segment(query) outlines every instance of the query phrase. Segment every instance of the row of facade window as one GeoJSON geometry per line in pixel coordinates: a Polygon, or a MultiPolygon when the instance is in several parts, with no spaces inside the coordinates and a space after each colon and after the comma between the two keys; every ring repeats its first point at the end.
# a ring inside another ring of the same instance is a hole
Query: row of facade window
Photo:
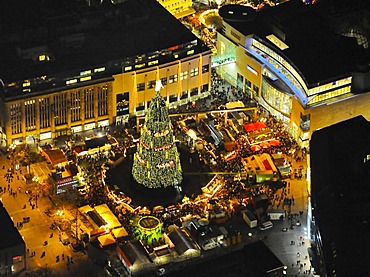
{"type": "Polygon", "coordinates": [[[309,96],[331,90],[348,85],[350,86],[352,82],[352,77],[348,77],[337,81],[321,85],[314,88],[309,89],[308,93],[308,97],[309,96]]]}
{"type": "Polygon", "coordinates": [[[22,119],[25,118],[25,130],[28,131],[36,130],[37,126],[37,113],[39,119],[40,129],[51,127],[52,121],[53,119],[56,126],[67,124],[68,118],[68,114],[70,114],[70,121],[74,122],[82,120],[82,110],[84,114],[84,119],[90,119],[95,117],[97,109],[97,116],[103,116],[108,114],[108,86],[103,86],[101,87],[91,88],[70,92],[69,96],[65,93],[59,94],[52,96],[38,99],[38,102],[36,99],[24,101],[24,110],[21,103],[16,103],[11,105],[9,114],[10,116],[11,130],[12,134],[17,134],[22,133],[22,119]]]}
{"type": "MultiPolygon", "coordinates": [[[[179,100],[187,99],[189,96],[191,97],[197,95],[198,95],[198,89],[197,87],[190,89],[190,95],[188,91],[183,91],[179,97],[177,94],[170,95],[168,98],[168,102],[170,103],[173,103],[179,100]]],[[[136,107],[136,111],[141,111],[145,109],[145,102],[140,102],[136,107]]],[[[201,91],[201,92],[205,92],[208,91],[209,87],[207,83],[206,85],[204,85],[201,91]]],[[[147,102],[147,107],[149,107],[150,103],[150,101],[147,102]]],[[[128,114],[128,108],[127,111],[125,114],[128,114]]]]}
{"type": "Polygon", "coordinates": [[[287,61],[277,53],[265,45],[253,38],[252,42],[252,46],[256,51],[259,50],[263,52],[280,64],[290,72],[298,82],[298,83],[294,84],[299,88],[304,90],[307,91],[307,88],[305,83],[303,79],[293,66],[287,61]]]}
{"type": "MultiPolygon", "coordinates": [[[[178,74],[173,74],[175,75],[170,75],[168,79],[166,78],[168,77],[161,78],[161,81],[162,85],[166,85],[168,83],[167,82],[171,84],[177,82],[178,80],[178,74]]],[[[194,77],[199,75],[199,70],[198,68],[194,68],[190,70],[190,77],[194,77]]],[[[151,80],[147,82],[147,89],[150,89],[155,88],[156,82],[156,80],[151,80]]],[[[188,71],[185,71],[180,73],[180,80],[184,80],[188,79],[188,75],[189,75],[188,71]]],[[[137,86],[137,91],[144,91],[145,89],[145,83],[138,83],[137,86]]],[[[208,66],[204,66],[206,67],[202,72],[204,73],[209,71],[205,71],[208,66]]]]}
{"type": "Polygon", "coordinates": [[[316,95],[311,101],[309,101],[308,105],[312,105],[338,97],[349,93],[351,92],[351,86],[347,86],[337,89],[324,93],[316,95]]]}

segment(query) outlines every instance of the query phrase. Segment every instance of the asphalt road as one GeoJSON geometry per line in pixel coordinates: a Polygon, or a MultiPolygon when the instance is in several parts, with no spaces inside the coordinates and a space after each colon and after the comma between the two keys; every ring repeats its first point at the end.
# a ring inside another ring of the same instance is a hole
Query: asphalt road
{"type": "MultiPolygon", "coordinates": [[[[273,221],[274,227],[269,230],[263,231],[267,237],[265,241],[266,244],[284,264],[288,266],[287,272],[287,276],[314,276],[312,269],[310,274],[304,274],[304,271],[309,270],[311,266],[308,253],[308,247],[310,247],[309,223],[307,219],[307,214],[309,197],[309,182],[304,178],[299,180],[295,179],[288,179],[285,181],[290,182],[290,193],[286,196],[290,198],[295,197],[294,205],[291,206],[291,214],[298,214],[294,221],[295,222],[300,221],[302,226],[295,226],[293,231],[289,229],[291,222],[287,219],[280,221],[273,221]],[[284,232],[281,230],[288,227],[288,231],[284,232]],[[299,215],[300,210],[304,212],[302,215],[299,215]],[[294,245],[290,244],[293,240],[294,245]],[[296,261],[300,261],[298,265],[296,261]]],[[[292,161],[293,169],[303,166],[303,172],[307,171],[307,158],[305,160],[299,163],[292,161]]],[[[286,205],[285,208],[287,210],[286,205]]]]}

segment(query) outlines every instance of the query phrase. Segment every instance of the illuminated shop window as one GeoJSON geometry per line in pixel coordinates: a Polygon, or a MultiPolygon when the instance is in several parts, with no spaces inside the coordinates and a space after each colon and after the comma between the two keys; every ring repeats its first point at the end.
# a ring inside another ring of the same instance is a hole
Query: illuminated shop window
{"type": "Polygon", "coordinates": [[[350,86],[346,86],[338,89],[316,95],[313,99],[309,101],[308,105],[313,105],[322,102],[330,100],[343,95],[347,94],[351,92],[351,90],[350,86]]]}
{"type": "Polygon", "coordinates": [[[209,72],[209,65],[206,65],[202,66],[202,73],[205,73],[209,72]]]}
{"type": "Polygon", "coordinates": [[[263,78],[262,83],[262,96],[263,98],[270,106],[284,114],[289,115],[291,114],[292,108],[292,97],[284,92],[278,90],[271,85],[265,80],[263,78]]]}
{"type": "Polygon", "coordinates": [[[145,104],[143,101],[141,104],[140,102],[136,108],[136,111],[141,111],[145,109],[145,104]]]}

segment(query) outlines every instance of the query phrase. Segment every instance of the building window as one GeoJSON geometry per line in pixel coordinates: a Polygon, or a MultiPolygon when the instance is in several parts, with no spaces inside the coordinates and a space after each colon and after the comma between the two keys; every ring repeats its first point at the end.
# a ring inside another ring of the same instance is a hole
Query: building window
{"type": "Polygon", "coordinates": [[[89,88],[84,90],[84,107],[85,119],[95,118],[94,117],[94,90],[93,88],[89,88]]]}
{"type": "Polygon", "coordinates": [[[244,85],[244,79],[243,75],[242,75],[238,73],[237,74],[237,87],[238,89],[242,89],[244,85]]]}
{"type": "Polygon", "coordinates": [[[276,110],[277,110],[286,115],[290,115],[292,111],[292,97],[284,92],[277,89],[269,84],[269,82],[263,79],[262,82],[262,88],[261,93],[264,100],[272,107],[276,110]]]}
{"type": "Polygon", "coordinates": [[[209,85],[208,84],[204,84],[202,87],[201,91],[202,93],[205,92],[209,91],[209,85]]]}
{"type": "Polygon", "coordinates": [[[258,95],[259,90],[259,89],[260,88],[255,85],[253,85],[253,91],[257,93],[258,95]]]}
{"type": "Polygon", "coordinates": [[[54,120],[55,126],[57,126],[62,125],[67,123],[67,98],[65,93],[61,94],[58,94],[53,97],[54,102],[52,111],[54,112],[54,120]]]}
{"type": "Polygon", "coordinates": [[[104,116],[108,114],[108,87],[109,86],[105,85],[101,87],[96,88],[98,89],[98,116],[104,116]]]}
{"type": "Polygon", "coordinates": [[[184,99],[188,98],[188,91],[183,91],[181,96],[180,99],[184,99]]]}
{"type": "Polygon", "coordinates": [[[70,93],[70,104],[71,118],[71,122],[81,121],[81,92],[79,91],[75,91],[70,93]]]}
{"type": "Polygon", "coordinates": [[[171,75],[169,78],[169,82],[170,84],[176,82],[177,82],[178,78],[178,76],[176,73],[175,75],[171,75]]]}
{"type": "Polygon", "coordinates": [[[192,77],[194,77],[198,75],[199,73],[199,68],[193,68],[192,70],[191,68],[190,75],[192,77]]]}
{"type": "Polygon", "coordinates": [[[206,65],[202,66],[202,73],[205,73],[209,72],[209,65],[206,65]]]}
{"type": "Polygon", "coordinates": [[[144,91],[145,89],[145,83],[141,83],[137,84],[137,91],[144,91]]]}
{"type": "Polygon", "coordinates": [[[40,99],[39,100],[39,109],[40,129],[47,128],[51,126],[50,118],[51,114],[50,106],[50,102],[49,98],[42,98],[40,99]]]}
{"type": "Polygon", "coordinates": [[[301,130],[305,132],[309,131],[310,127],[310,114],[304,115],[301,112],[300,121],[300,126],[301,130]]]}
{"type": "Polygon", "coordinates": [[[150,89],[155,88],[156,82],[156,80],[152,80],[148,82],[148,84],[147,88],[150,89]]]}
{"type": "Polygon", "coordinates": [[[36,101],[34,100],[29,100],[25,101],[25,119],[26,131],[31,131],[36,129],[36,101]]]}
{"type": "Polygon", "coordinates": [[[170,103],[176,102],[177,100],[177,95],[170,95],[169,100],[170,103]]]}
{"type": "Polygon", "coordinates": [[[116,99],[116,110],[117,116],[122,115],[129,114],[129,92],[125,92],[121,94],[117,94],[116,99]]]}
{"type": "Polygon", "coordinates": [[[21,104],[17,103],[19,104],[14,104],[10,106],[10,114],[11,130],[12,134],[17,134],[22,133],[22,113],[21,104]]]}
{"type": "Polygon", "coordinates": [[[250,80],[246,79],[244,80],[246,80],[246,84],[248,88],[252,88],[252,84],[250,80]]]}
{"type": "Polygon", "coordinates": [[[196,87],[194,88],[192,88],[190,92],[190,96],[193,96],[198,94],[198,88],[196,87]]]}
{"type": "Polygon", "coordinates": [[[186,80],[188,77],[188,71],[183,71],[185,72],[181,72],[180,75],[180,80],[186,80]]]}

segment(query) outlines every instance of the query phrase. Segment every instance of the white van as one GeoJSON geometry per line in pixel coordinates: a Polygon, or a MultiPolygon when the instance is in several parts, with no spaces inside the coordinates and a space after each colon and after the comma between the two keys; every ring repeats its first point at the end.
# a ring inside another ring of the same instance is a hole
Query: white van
{"type": "Polygon", "coordinates": [[[270,221],[265,221],[267,222],[262,222],[264,223],[260,224],[259,229],[261,230],[265,230],[269,229],[273,227],[273,223],[270,221]]]}

